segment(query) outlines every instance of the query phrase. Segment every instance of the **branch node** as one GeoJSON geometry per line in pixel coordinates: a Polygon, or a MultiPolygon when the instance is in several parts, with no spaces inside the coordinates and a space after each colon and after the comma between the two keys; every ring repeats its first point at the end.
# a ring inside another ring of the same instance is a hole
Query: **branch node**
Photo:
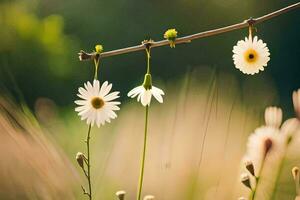
{"type": "Polygon", "coordinates": [[[249,26],[253,26],[256,22],[256,21],[257,20],[252,17],[251,17],[245,21],[247,22],[249,26]]]}
{"type": "Polygon", "coordinates": [[[82,191],[83,189],[83,194],[86,195],[90,196],[90,195],[82,185],[81,184],[82,191]]]}
{"type": "Polygon", "coordinates": [[[148,40],[144,40],[142,41],[142,45],[144,45],[147,50],[149,50],[153,44],[154,42],[154,40],[150,39],[148,40]]]}

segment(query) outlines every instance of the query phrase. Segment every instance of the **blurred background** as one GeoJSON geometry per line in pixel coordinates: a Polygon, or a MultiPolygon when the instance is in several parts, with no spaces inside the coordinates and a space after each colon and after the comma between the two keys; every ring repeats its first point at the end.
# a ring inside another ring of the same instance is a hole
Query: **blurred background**
{"type": "MultiPolygon", "coordinates": [[[[19,182],[6,175],[2,181],[6,185],[0,189],[0,199],[82,199],[80,184],[86,184],[74,158],[77,151],[85,151],[84,139],[88,128],[74,112],[77,88],[93,76],[93,62],[79,62],[77,54],[80,50],[93,51],[95,44],[103,44],[105,51],[136,45],[145,39],[162,40],[165,29],[176,28],[181,36],[216,28],[240,22],[252,16],[257,17],[297,2],[293,1],[266,0],[262,1],[214,0],[135,1],[63,0],[1,0],[0,8],[0,91],[3,98],[1,107],[3,132],[1,137],[8,138],[2,153],[6,155],[7,146],[21,148],[19,153],[12,150],[10,154],[15,156],[9,163],[20,167],[13,170],[23,174],[38,169],[53,172],[43,176],[48,198],[27,194],[42,193],[28,182],[19,182]],[[51,155],[45,157],[50,162],[59,163],[59,166],[46,170],[41,166],[37,166],[17,156],[25,152],[31,156],[33,152],[21,151],[27,145],[11,142],[25,139],[14,139],[17,132],[21,134],[31,133],[25,140],[34,141],[38,149],[50,148],[51,155]],[[64,187],[53,183],[61,176],[61,171],[70,171],[63,186],[69,189],[63,197],[60,188],[64,187]],[[19,191],[21,196],[11,196],[11,188],[19,191]],[[31,127],[15,125],[28,120],[31,127]],[[26,184],[31,190],[21,190],[26,184]]],[[[292,91],[300,87],[300,25],[300,13],[298,9],[258,25],[256,34],[267,43],[271,53],[271,59],[265,71],[253,76],[244,75],[234,67],[232,59],[232,49],[236,42],[249,34],[247,29],[236,31],[194,41],[186,45],[177,45],[175,49],[164,47],[153,49],[151,62],[154,84],[163,89],[166,94],[164,105],[153,103],[150,114],[149,150],[147,154],[144,194],[153,194],[159,199],[235,199],[246,192],[238,183],[241,158],[245,152],[247,137],[258,125],[263,123],[263,112],[266,106],[275,105],[283,107],[285,119],[293,116],[293,108],[291,98],[292,91]]],[[[114,199],[114,192],[123,189],[128,192],[128,199],[134,199],[137,185],[140,153],[142,146],[142,136],[144,111],[140,105],[126,97],[127,91],[142,82],[146,66],[145,52],[137,52],[102,59],[99,76],[100,81],[108,80],[114,84],[114,90],[121,91],[122,108],[118,118],[113,123],[99,129],[93,129],[92,138],[93,180],[97,199],[114,199]]],[[[293,199],[293,187],[288,165],[281,181],[286,185],[278,195],[278,199],[293,199]]],[[[3,175],[10,174],[9,167],[2,165],[1,170],[3,175]]],[[[31,174],[37,180],[41,180],[40,176],[31,174]]],[[[300,158],[293,155],[291,162],[300,158]]],[[[24,180],[33,180],[25,176],[24,180]]]]}

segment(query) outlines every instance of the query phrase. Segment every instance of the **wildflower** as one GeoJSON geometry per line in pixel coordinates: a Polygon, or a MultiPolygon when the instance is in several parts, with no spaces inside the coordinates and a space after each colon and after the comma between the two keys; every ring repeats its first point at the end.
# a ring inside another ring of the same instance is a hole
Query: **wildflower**
{"type": "Polygon", "coordinates": [[[175,41],[177,37],[177,33],[179,33],[175,30],[177,29],[168,29],[164,34],[164,38],[168,40],[169,40],[170,44],[171,49],[172,48],[175,48],[175,41]]]}
{"type": "Polygon", "coordinates": [[[163,96],[164,94],[163,90],[153,86],[152,83],[152,79],[150,74],[146,74],[144,79],[144,83],[142,85],[135,88],[128,92],[128,97],[134,98],[137,97],[137,102],[141,101],[142,105],[145,106],[150,106],[152,95],[154,96],[156,100],[160,103],[164,103],[163,102],[162,94],[163,96]]]}
{"type": "Polygon", "coordinates": [[[261,127],[256,129],[254,133],[249,136],[247,147],[247,152],[246,157],[250,159],[253,162],[255,170],[256,170],[256,174],[259,174],[262,165],[267,158],[270,161],[279,160],[281,159],[279,159],[282,154],[284,140],[282,136],[280,133],[279,129],[272,127],[267,126],[263,126],[261,127]]]}
{"type": "Polygon", "coordinates": [[[250,189],[251,189],[250,177],[249,176],[247,173],[243,173],[242,175],[241,173],[241,181],[244,185],[250,189]]]}
{"type": "Polygon", "coordinates": [[[112,84],[108,84],[106,80],[102,85],[100,89],[100,82],[97,80],[93,80],[93,86],[90,82],[84,83],[84,88],[82,87],[78,88],[79,93],[78,96],[83,99],[75,101],[76,105],[80,105],[74,110],[77,111],[79,116],[81,116],[81,120],[87,120],[87,124],[93,126],[95,123],[99,127],[107,122],[110,123],[111,119],[115,119],[117,116],[114,111],[121,109],[117,106],[121,103],[117,101],[111,101],[118,98],[119,92],[115,92],[109,93],[112,87],[112,84]]]}
{"type": "Polygon", "coordinates": [[[95,46],[95,49],[97,53],[102,53],[104,49],[103,50],[103,46],[98,44],[98,45],[95,46]]]}
{"type": "Polygon", "coordinates": [[[280,124],[281,126],[282,118],[282,110],[280,108],[276,107],[268,107],[267,109],[266,107],[265,114],[265,122],[267,126],[276,127],[274,128],[279,128],[280,124]]]}
{"type": "Polygon", "coordinates": [[[256,35],[253,39],[251,35],[247,38],[247,37],[243,40],[238,41],[237,45],[233,47],[233,54],[234,52],[233,58],[235,66],[235,67],[241,71],[246,74],[250,74],[252,75],[259,72],[261,70],[262,72],[267,65],[267,64],[270,59],[270,55],[269,50],[266,44],[262,40],[258,40],[258,38],[256,35]]]}

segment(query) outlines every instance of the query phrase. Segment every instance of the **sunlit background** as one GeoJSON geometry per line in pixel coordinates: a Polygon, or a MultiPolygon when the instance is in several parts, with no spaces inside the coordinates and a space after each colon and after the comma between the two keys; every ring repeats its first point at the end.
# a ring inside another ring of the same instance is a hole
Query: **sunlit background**
{"type": "MultiPolygon", "coordinates": [[[[0,5],[0,71],[1,115],[0,121],[1,133],[0,199],[84,199],[79,185],[87,185],[75,160],[76,151],[85,151],[86,124],[74,112],[77,88],[93,77],[93,62],[80,62],[77,55],[80,50],[93,51],[95,44],[102,44],[107,51],[139,44],[145,39],[162,40],[165,29],[176,28],[181,36],[216,28],[240,22],[252,16],[257,17],[297,2],[291,1],[267,0],[263,1],[213,0],[136,1],[64,0],[1,0],[0,5]]],[[[247,137],[255,128],[263,123],[263,110],[270,105],[275,105],[283,108],[285,119],[293,116],[293,108],[291,98],[292,91],[300,87],[300,10],[295,10],[255,26],[257,30],[256,34],[267,43],[271,53],[271,59],[265,71],[253,76],[244,75],[234,67],[232,59],[232,49],[236,42],[248,35],[247,29],[236,31],[194,41],[189,44],[177,45],[175,49],[165,47],[152,49],[151,66],[154,84],[163,89],[166,93],[164,105],[153,102],[150,109],[149,146],[146,162],[144,190],[143,194],[153,194],[160,200],[236,199],[248,191],[239,184],[240,162],[246,148],[247,137]]],[[[114,200],[116,190],[126,190],[128,199],[134,199],[136,194],[143,134],[144,112],[141,105],[126,97],[127,92],[142,81],[146,66],[145,52],[136,52],[107,58],[101,60],[99,77],[101,82],[107,80],[113,83],[114,90],[121,91],[121,110],[118,118],[108,125],[92,131],[92,164],[93,183],[96,199],[114,200]]],[[[294,148],[280,181],[282,185],[276,199],[294,199],[290,167],[300,162],[300,152],[294,148]]]]}

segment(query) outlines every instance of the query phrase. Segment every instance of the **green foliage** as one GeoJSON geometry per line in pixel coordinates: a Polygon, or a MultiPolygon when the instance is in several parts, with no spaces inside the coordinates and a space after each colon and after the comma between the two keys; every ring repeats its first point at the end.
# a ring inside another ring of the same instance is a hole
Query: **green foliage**
{"type": "MultiPolygon", "coordinates": [[[[17,85],[19,85],[24,93],[28,96],[27,100],[31,101],[38,96],[48,96],[44,91],[50,90],[49,83],[56,85],[64,80],[69,79],[73,76],[72,70],[76,64],[75,52],[78,48],[76,40],[64,33],[64,21],[62,17],[54,14],[44,17],[40,17],[35,14],[36,3],[32,1],[28,2],[24,1],[17,1],[13,2],[4,2],[0,4],[0,11],[1,15],[0,24],[1,28],[0,37],[0,56],[1,69],[7,73],[11,73],[16,79],[17,85]],[[36,94],[28,95],[28,90],[35,89],[36,94]],[[40,87],[34,87],[38,85],[40,87]]],[[[1,80],[9,82],[4,73],[1,80]]],[[[60,94],[52,91],[49,95],[56,96],[60,94]]]]}

